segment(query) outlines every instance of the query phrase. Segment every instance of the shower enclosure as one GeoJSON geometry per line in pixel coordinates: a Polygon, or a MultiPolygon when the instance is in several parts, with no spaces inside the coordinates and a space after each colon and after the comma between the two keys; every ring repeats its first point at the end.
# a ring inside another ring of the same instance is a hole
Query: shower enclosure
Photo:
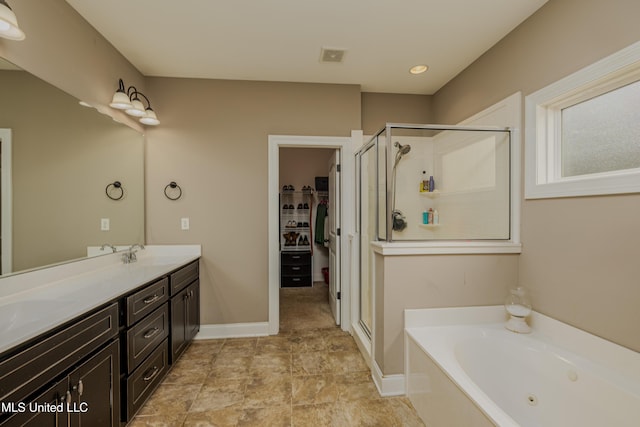
{"type": "Polygon", "coordinates": [[[508,241],[511,237],[511,149],[511,131],[507,128],[427,125],[388,124],[356,152],[357,178],[357,218],[360,254],[360,323],[369,335],[372,327],[372,270],[373,262],[372,241],[397,242],[488,241],[508,241]]]}

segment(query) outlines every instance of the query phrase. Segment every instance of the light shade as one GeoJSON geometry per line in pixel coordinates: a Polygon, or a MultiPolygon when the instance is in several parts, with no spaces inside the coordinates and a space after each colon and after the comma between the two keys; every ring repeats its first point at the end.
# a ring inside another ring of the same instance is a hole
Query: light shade
{"type": "Polygon", "coordinates": [[[12,40],[23,40],[25,36],[24,32],[18,27],[17,19],[15,14],[4,0],[0,0],[0,37],[12,40]]]}
{"type": "Polygon", "coordinates": [[[160,122],[157,118],[156,114],[151,108],[147,108],[145,113],[146,113],[144,117],[140,118],[141,119],[139,121],[143,124],[148,125],[155,126],[160,124],[160,122]]]}
{"type": "Polygon", "coordinates": [[[142,117],[146,114],[144,105],[143,104],[138,98],[134,98],[131,102],[131,108],[126,109],[125,112],[129,115],[136,117],[142,117]]]}
{"type": "Polygon", "coordinates": [[[119,90],[113,95],[112,102],[108,105],[115,109],[124,110],[132,108],[132,105],[128,95],[124,92],[119,90]]]}

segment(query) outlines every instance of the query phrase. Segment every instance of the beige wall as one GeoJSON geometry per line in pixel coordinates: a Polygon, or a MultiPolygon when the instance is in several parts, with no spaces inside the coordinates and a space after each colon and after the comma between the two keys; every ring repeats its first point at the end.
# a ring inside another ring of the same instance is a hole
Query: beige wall
{"type": "Polygon", "coordinates": [[[145,93],[145,81],[142,75],[100,34],[63,0],[21,0],[11,2],[11,7],[17,15],[20,26],[26,34],[25,40],[21,41],[0,40],[0,56],[81,100],[88,102],[106,113],[142,131],[142,126],[122,112],[111,109],[107,106],[117,88],[118,78],[122,78],[127,85],[134,85],[145,93]]]}
{"type": "Polygon", "coordinates": [[[118,123],[92,109],[80,106],[76,99],[24,71],[0,71],[0,91],[3,101],[0,105],[0,128],[10,128],[12,132],[13,272],[87,256],[87,246],[98,246],[107,242],[116,245],[125,245],[144,241],[144,187],[143,164],[144,144],[142,135],[135,130],[118,123]],[[105,185],[119,179],[126,190],[124,198],[117,202],[106,198],[105,185]],[[110,218],[110,231],[100,231],[100,218],[110,218]]]}
{"type": "MultiPolygon", "coordinates": [[[[640,336],[637,332],[640,316],[637,306],[640,299],[640,289],[638,285],[640,250],[633,237],[639,233],[640,194],[629,195],[539,200],[527,200],[523,202],[522,231],[523,252],[520,259],[519,283],[531,289],[534,308],[543,313],[640,352],[640,336]]],[[[640,39],[640,27],[637,22],[640,11],[640,2],[629,0],[552,0],[534,15],[434,95],[434,108],[438,122],[456,122],[519,90],[525,96],[640,39]]]]}
{"type": "Polygon", "coordinates": [[[499,255],[452,255],[376,256],[376,315],[375,359],[385,375],[402,374],[404,370],[404,349],[403,345],[404,317],[404,309],[491,305],[502,304],[510,288],[516,284],[518,279],[518,255],[509,254],[499,255]]]}
{"type": "Polygon", "coordinates": [[[415,123],[419,124],[434,123],[434,117],[432,107],[432,97],[425,95],[393,94],[385,93],[365,93],[361,93],[362,123],[362,129],[365,135],[372,135],[380,130],[387,122],[402,123],[415,123]]]}
{"type": "Polygon", "coordinates": [[[269,134],[347,136],[360,126],[360,93],[359,86],[160,78],[149,78],[148,84],[154,96],[154,107],[163,114],[162,125],[147,132],[147,241],[151,244],[176,243],[202,243],[201,283],[202,307],[202,322],[206,324],[223,324],[268,321],[268,233],[267,154],[269,134]],[[184,198],[172,203],[164,197],[161,190],[173,179],[184,189],[184,198]],[[191,217],[190,231],[180,231],[180,217],[191,217]]]}

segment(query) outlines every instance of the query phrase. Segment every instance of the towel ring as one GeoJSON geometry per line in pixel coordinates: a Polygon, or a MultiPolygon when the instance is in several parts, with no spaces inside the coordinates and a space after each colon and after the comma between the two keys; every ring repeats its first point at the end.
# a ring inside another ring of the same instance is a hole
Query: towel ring
{"type": "Polygon", "coordinates": [[[164,193],[167,198],[174,201],[180,199],[182,195],[182,190],[181,188],[176,182],[172,181],[164,188],[164,193]],[[168,191],[169,188],[174,189],[178,188],[178,192],[177,196],[173,197],[169,196],[168,191]]]}
{"type": "Polygon", "coordinates": [[[105,189],[106,196],[113,200],[120,200],[123,198],[124,194],[124,190],[120,181],[114,181],[114,182],[107,185],[105,189]],[[115,190],[113,189],[121,191],[120,192],[119,196],[115,197],[111,196],[111,192],[115,190]]]}

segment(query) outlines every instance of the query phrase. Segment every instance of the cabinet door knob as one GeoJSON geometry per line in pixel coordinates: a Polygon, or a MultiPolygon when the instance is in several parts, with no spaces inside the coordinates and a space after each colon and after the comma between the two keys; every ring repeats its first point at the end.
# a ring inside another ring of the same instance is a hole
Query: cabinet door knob
{"type": "Polygon", "coordinates": [[[154,336],[159,332],[159,328],[158,327],[154,327],[154,328],[148,330],[143,336],[146,339],[148,339],[154,336]]]}
{"type": "Polygon", "coordinates": [[[77,391],[79,396],[82,396],[84,387],[83,384],[82,380],[79,380],[78,384],[74,386],[73,387],[73,391],[77,391]]]}

